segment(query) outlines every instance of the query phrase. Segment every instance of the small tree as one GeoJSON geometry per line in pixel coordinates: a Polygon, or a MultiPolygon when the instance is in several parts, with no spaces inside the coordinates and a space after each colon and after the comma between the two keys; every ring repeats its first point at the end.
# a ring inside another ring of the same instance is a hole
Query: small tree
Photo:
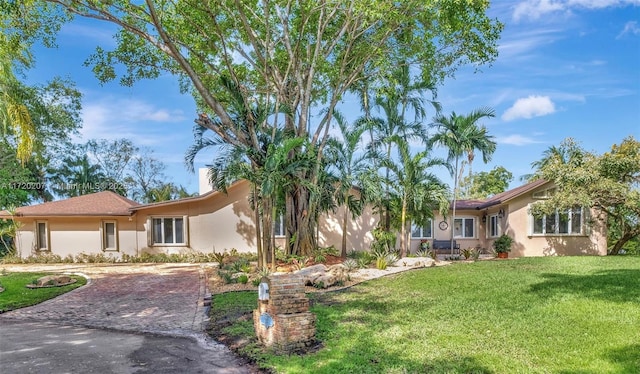
{"type": "Polygon", "coordinates": [[[537,204],[536,209],[544,213],[549,213],[562,208],[566,209],[578,206],[595,208],[608,216],[609,225],[616,229],[610,231],[610,254],[618,254],[627,242],[640,235],[640,143],[630,135],[618,145],[613,145],[610,151],[600,155],[585,151],[571,138],[565,139],[560,147],[560,152],[556,152],[540,166],[539,176],[554,183],[557,187],[556,192],[549,200],[537,204]],[[570,155],[567,157],[560,157],[560,155],[570,155]]]}

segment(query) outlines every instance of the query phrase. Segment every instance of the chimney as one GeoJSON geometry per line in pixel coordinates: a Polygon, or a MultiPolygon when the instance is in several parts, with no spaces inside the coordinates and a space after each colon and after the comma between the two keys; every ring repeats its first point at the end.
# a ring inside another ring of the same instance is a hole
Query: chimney
{"type": "Polygon", "coordinates": [[[199,194],[202,195],[213,190],[213,187],[210,182],[208,174],[209,168],[204,167],[206,168],[200,168],[198,169],[199,177],[199,194]]]}

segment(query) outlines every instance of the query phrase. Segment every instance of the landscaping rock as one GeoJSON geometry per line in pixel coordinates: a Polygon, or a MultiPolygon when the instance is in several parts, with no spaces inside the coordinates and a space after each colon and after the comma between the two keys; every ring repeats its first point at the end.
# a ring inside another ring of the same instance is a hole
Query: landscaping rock
{"type": "Polygon", "coordinates": [[[338,264],[327,267],[322,264],[318,264],[296,271],[295,274],[302,276],[302,277],[306,286],[307,285],[323,288],[327,288],[332,286],[339,282],[345,282],[348,278],[348,271],[347,267],[341,264],[338,264]]]}
{"type": "Polygon", "coordinates": [[[70,283],[72,279],[70,276],[66,275],[49,275],[51,276],[46,276],[42,277],[37,280],[36,286],[40,287],[45,286],[56,286],[58,285],[70,283]]]}
{"type": "Polygon", "coordinates": [[[335,277],[337,282],[345,282],[348,278],[349,271],[347,267],[345,265],[341,264],[336,264],[331,266],[327,269],[327,273],[331,274],[335,277]]]}

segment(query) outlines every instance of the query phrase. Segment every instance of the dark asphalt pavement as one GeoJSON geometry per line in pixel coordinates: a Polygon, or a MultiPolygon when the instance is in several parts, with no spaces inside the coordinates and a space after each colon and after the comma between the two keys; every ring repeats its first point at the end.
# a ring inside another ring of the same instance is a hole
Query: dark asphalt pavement
{"type": "Polygon", "coordinates": [[[251,373],[251,369],[238,359],[230,359],[229,354],[220,345],[199,341],[195,338],[162,336],[97,329],[55,324],[47,322],[33,322],[2,319],[0,323],[0,373],[5,374],[44,373],[49,374],[75,373],[118,374],[141,373],[209,373],[222,374],[251,373]]]}

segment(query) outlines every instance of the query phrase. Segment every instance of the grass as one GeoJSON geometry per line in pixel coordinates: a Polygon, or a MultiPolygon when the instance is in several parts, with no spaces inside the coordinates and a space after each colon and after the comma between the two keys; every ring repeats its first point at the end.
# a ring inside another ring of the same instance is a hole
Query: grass
{"type": "Polygon", "coordinates": [[[334,373],[338,372],[377,373],[639,373],[640,367],[640,257],[614,257],[595,257],[527,258],[509,261],[487,261],[418,270],[368,282],[344,291],[324,294],[312,294],[312,310],[317,316],[317,336],[323,348],[305,355],[278,356],[267,353],[256,345],[250,318],[245,318],[256,305],[256,292],[216,295],[213,305],[213,322],[227,320],[216,333],[236,343],[239,352],[254,358],[261,366],[283,373],[334,373]]]}
{"type": "Polygon", "coordinates": [[[79,276],[71,276],[79,281],[68,286],[29,289],[24,286],[43,276],[52,275],[48,273],[26,273],[18,272],[0,275],[0,286],[4,288],[4,292],[0,292],[0,313],[2,313],[13,310],[37,304],[65,293],[86,284],[86,278],[79,276]]]}

